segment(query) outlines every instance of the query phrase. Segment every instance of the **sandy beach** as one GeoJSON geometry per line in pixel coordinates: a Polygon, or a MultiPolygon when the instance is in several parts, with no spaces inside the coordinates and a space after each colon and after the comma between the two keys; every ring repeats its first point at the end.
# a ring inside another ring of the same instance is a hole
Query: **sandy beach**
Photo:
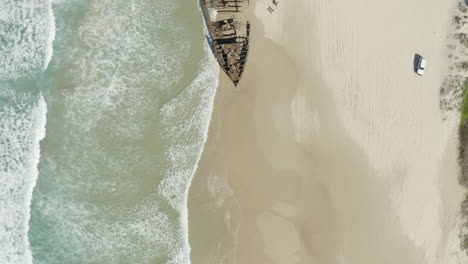
{"type": "Polygon", "coordinates": [[[246,69],[238,87],[234,87],[225,75],[221,74],[207,143],[191,187],[189,202],[189,219],[192,263],[279,263],[348,263],[352,264],[399,263],[468,263],[467,255],[460,251],[458,238],[460,205],[464,191],[457,181],[459,170],[458,161],[457,119],[442,120],[439,106],[439,90],[448,69],[446,42],[454,1],[314,0],[278,1],[277,8],[268,0],[250,1],[252,30],[251,47],[246,69]],[[412,70],[416,52],[428,60],[426,75],[418,76],[412,70]],[[274,13],[267,10],[268,6],[274,6],[274,13]]]}

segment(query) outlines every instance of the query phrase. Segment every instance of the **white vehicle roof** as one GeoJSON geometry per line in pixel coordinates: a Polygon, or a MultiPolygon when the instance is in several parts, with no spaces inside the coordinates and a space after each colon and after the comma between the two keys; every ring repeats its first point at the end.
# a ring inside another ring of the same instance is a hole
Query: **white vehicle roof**
{"type": "Polygon", "coordinates": [[[427,61],[423,58],[420,58],[420,61],[419,66],[423,68],[427,67],[426,66],[427,61]]]}

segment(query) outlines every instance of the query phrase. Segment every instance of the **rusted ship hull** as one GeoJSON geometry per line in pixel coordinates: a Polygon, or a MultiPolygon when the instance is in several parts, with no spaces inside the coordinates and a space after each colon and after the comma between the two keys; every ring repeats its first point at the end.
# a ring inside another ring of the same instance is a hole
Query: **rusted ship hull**
{"type": "Polygon", "coordinates": [[[200,4],[203,14],[208,33],[207,40],[213,53],[217,60],[220,66],[236,86],[239,82],[246,65],[249,47],[250,27],[250,22],[241,20],[240,15],[247,7],[245,0],[200,0],[200,4]]]}

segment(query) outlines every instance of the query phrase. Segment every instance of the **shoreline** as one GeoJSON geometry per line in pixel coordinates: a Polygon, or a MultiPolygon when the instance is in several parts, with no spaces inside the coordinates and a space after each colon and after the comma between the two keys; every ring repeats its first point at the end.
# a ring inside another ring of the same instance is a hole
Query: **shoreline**
{"type": "MultiPolygon", "coordinates": [[[[345,259],[350,263],[462,263],[466,256],[457,251],[457,234],[459,210],[463,192],[457,181],[456,137],[451,126],[443,123],[438,108],[438,91],[446,64],[442,54],[444,29],[439,25],[434,33],[432,27],[444,17],[422,28],[416,37],[405,31],[408,24],[419,18],[410,14],[419,3],[407,4],[403,1],[381,4],[390,10],[401,10],[401,24],[377,20],[375,25],[366,24],[366,18],[379,15],[344,2],[338,9],[326,1],[318,0],[311,3],[305,0],[292,3],[281,2],[272,15],[259,3],[251,2],[252,32],[250,55],[242,81],[235,89],[221,71],[207,143],[192,186],[189,203],[191,227],[199,226],[200,230],[191,229],[192,263],[210,263],[221,260],[225,263],[338,263],[345,259]],[[433,64],[425,76],[418,79],[411,71],[411,47],[422,44],[421,49],[433,64]],[[389,61],[382,69],[375,68],[379,61],[389,61]],[[208,223],[202,224],[208,212],[214,217],[208,223]],[[382,33],[382,25],[390,28],[382,33]]],[[[428,13],[438,12],[447,5],[433,1],[427,4],[428,13]]]]}

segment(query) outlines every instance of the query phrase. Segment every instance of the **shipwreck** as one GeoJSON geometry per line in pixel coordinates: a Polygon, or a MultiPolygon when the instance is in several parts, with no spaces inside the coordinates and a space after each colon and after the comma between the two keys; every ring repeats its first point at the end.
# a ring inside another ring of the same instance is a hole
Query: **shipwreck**
{"type": "Polygon", "coordinates": [[[208,33],[206,37],[212,51],[220,66],[236,86],[240,80],[246,64],[249,47],[250,23],[243,18],[243,12],[245,15],[248,4],[248,0],[200,0],[200,4],[208,33]]]}

